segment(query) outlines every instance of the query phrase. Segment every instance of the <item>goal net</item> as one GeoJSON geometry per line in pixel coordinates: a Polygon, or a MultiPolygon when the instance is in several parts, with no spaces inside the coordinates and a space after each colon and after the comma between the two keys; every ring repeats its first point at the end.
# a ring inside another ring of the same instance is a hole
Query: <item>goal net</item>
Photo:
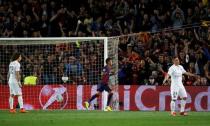
{"type": "MultiPolygon", "coordinates": [[[[101,80],[101,73],[105,63],[105,59],[110,56],[113,60],[113,70],[118,71],[118,38],[96,37],[89,37],[79,38],[74,38],[1,38],[0,41],[0,90],[0,102],[1,100],[0,109],[8,109],[9,87],[7,81],[7,74],[11,56],[16,52],[20,52],[22,56],[21,65],[21,73],[22,79],[21,79],[24,104],[24,107],[29,110],[38,109],[71,109],[84,110],[85,108],[83,103],[91,97],[95,92],[96,94],[97,86],[101,80]]],[[[118,110],[118,77],[117,73],[110,77],[110,81],[109,83],[115,93],[112,102],[112,107],[116,110],[118,110]]],[[[103,95],[96,99],[91,103],[90,109],[103,109],[107,100],[106,91],[103,95]]],[[[18,104],[16,100],[14,104],[18,109],[18,104]]]]}

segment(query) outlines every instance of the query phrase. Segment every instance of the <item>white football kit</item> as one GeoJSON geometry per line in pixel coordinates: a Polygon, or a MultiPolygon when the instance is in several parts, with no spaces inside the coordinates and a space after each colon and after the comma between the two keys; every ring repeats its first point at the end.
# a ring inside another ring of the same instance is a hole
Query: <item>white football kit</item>
{"type": "Polygon", "coordinates": [[[20,63],[17,61],[12,61],[14,62],[10,62],[9,67],[9,83],[8,81],[10,90],[10,95],[22,95],[22,91],[20,87],[16,78],[16,71],[20,71],[20,63]]]}
{"type": "Polygon", "coordinates": [[[171,96],[172,100],[177,100],[178,96],[182,97],[180,98],[187,97],[187,94],[185,89],[183,85],[182,79],[182,75],[187,72],[185,70],[183,67],[184,66],[179,65],[175,66],[177,65],[172,65],[169,69],[168,73],[171,77],[171,86],[170,88],[171,92],[171,96]]]}

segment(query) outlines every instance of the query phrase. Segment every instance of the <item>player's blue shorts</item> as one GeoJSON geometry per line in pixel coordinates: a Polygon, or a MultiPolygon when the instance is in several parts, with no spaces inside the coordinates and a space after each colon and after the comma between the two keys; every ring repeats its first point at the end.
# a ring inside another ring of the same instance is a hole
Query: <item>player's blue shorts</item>
{"type": "Polygon", "coordinates": [[[105,90],[105,91],[110,92],[111,90],[109,86],[107,85],[109,84],[101,84],[99,85],[98,86],[97,91],[102,92],[105,90]]]}

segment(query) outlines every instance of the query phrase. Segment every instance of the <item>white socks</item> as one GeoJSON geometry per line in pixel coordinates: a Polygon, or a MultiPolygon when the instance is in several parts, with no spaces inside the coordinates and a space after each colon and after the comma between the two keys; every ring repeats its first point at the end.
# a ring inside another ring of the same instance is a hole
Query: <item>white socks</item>
{"type": "Polygon", "coordinates": [[[14,97],[11,97],[10,95],[9,99],[9,103],[10,109],[13,109],[14,97]]]}
{"type": "MultiPolygon", "coordinates": [[[[9,103],[10,109],[14,109],[14,106],[13,108],[14,105],[13,106],[14,103],[14,97],[11,97],[10,95],[9,99],[9,103]]],[[[18,102],[20,106],[20,108],[23,108],[23,100],[22,95],[20,96],[18,96],[18,102]]]]}
{"type": "Polygon", "coordinates": [[[181,107],[180,112],[184,112],[185,108],[186,100],[183,100],[182,98],[181,103],[181,107]]]}
{"type": "Polygon", "coordinates": [[[20,106],[20,108],[23,108],[23,99],[21,94],[19,97],[18,95],[18,102],[20,106]]]}
{"type": "MultiPolygon", "coordinates": [[[[181,106],[180,112],[184,112],[185,110],[185,108],[186,100],[184,100],[182,99],[180,104],[181,106]]],[[[175,101],[171,100],[170,106],[171,110],[171,112],[175,112],[175,101]]]]}
{"type": "Polygon", "coordinates": [[[171,112],[175,112],[175,101],[171,100],[170,106],[171,110],[171,112]]]}

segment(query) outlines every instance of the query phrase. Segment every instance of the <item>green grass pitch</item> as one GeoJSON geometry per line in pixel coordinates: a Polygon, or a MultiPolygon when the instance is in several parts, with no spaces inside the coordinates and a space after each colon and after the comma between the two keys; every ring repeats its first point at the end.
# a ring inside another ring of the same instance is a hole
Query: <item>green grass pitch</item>
{"type": "Polygon", "coordinates": [[[210,125],[210,112],[189,112],[189,116],[179,116],[173,117],[169,115],[169,112],[150,112],[136,111],[138,112],[130,111],[105,112],[103,111],[77,111],[67,110],[45,111],[40,110],[36,111],[30,111],[29,113],[21,114],[23,113],[10,114],[8,111],[4,110],[0,110],[0,126],[206,126],[210,125]]]}

